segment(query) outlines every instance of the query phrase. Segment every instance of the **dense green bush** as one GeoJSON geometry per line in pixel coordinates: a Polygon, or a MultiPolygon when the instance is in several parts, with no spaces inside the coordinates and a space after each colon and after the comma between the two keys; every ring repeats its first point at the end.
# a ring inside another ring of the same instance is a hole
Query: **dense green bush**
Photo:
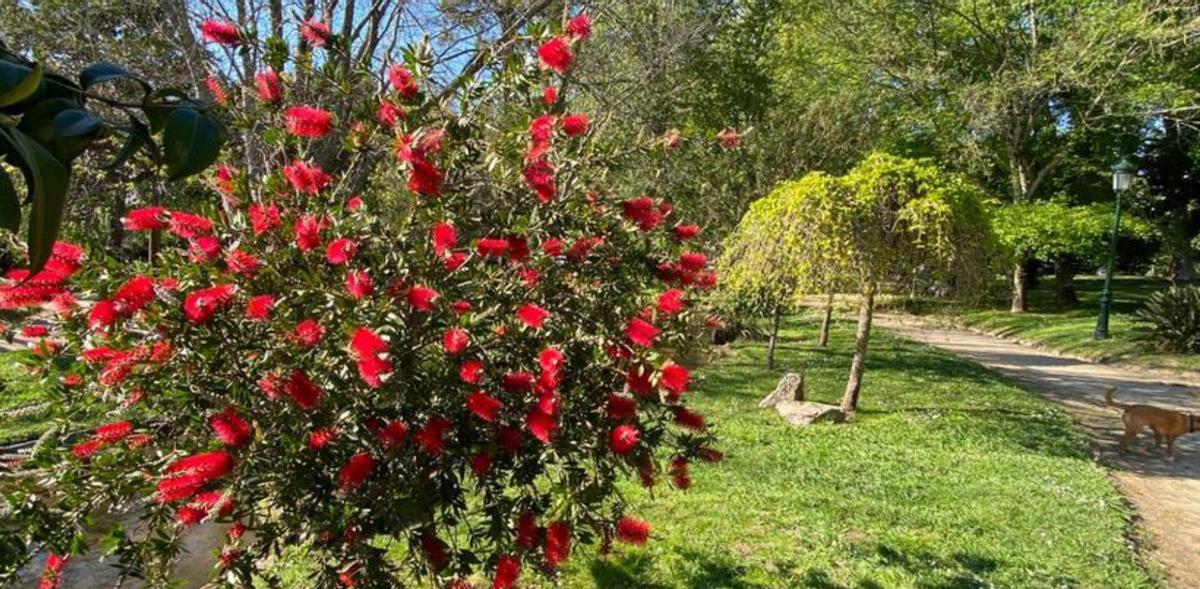
{"type": "Polygon", "coordinates": [[[1200,287],[1189,286],[1187,287],[1173,287],[1167,290],[1155,293],[1149,297],[1144,307],[1137,312],[1137,320],[1151,329],[1147,338],[1157,349],[1174,352],[1200,352],[1200,287]]]}

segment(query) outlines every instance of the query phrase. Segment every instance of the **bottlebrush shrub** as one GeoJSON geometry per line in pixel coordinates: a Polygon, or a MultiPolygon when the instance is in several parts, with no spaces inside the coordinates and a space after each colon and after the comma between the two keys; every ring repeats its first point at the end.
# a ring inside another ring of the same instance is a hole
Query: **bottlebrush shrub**
{"type": "MultiPolygon", "coordinates": [[[[645,485],[691,486],[690,463],[720,459],[703,417],[684,406],[694,378],[679,360],[707,327],[699,297],[717,282],[685,216],[664,197],[618,192],[605,185],[616,159],[601,140],[600,117],[568,112],[566,91],[548,107],[543,88],[559,85],[591,30],[589,21],[576,21],[561,35],[533,40],[540,49],[520,67],[505,68],[487,82],[501,102],[444,110],[417,74],[422,68],[392,65],[380,100],[390,115],[376,120],[373,105],[356,110],[371,120],[344,120],[314,105],[289,105],[287,81],[272,73],[260,106],[279,131],[263,136],[277,142],[278,164],[262,178],[248,178],[229,167],[218,169],[211,204],[197,212],[148,207],[128,212],[127,230],[163,233],[163,247],[154,266],[110,267],[84,261],[74,281],[92,286],[76,298],[91,302],[67,320],[58,355],[78,355],[82,383],[63,390],[72,407],[103,408],[114,420],[83,437],[51,439],[23,466],[30,474],[4,489],[15,521],[31,522],[17,533],[21,543],[64,554],[79,550],[87,514],[96,509],[144,508],[147,530],[113,531],[123,563],[155,582],[169,577],[169,563],[190,527],[205,520],[232,523],[219,565],[223,582],[242,586],[271,575],[264,558],[292,545],[305,545],[317,571],[306,586],[396,587],[417,581],[462,588],[485,577],[492,587],[511,587],[522,575],[553,574],[578,543],[647,542],[651,526],[627,511],[615,485],[635,473],[645,485]],[[312,157],[315,144],[341,132],[345,159],[388,158],[359,193],[348,176],[323,169],[312,157]],[[498,129],[495,120],[518,120],[515,126],[498,129]]],[[[610,140],[612,148],[652,158],[662,147],[610,140]]]]}

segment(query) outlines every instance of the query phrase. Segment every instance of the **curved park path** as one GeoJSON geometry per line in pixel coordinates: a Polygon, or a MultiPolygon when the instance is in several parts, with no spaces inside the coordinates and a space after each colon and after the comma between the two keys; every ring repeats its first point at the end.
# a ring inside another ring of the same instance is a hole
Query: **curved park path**
{"type": "Polygon", "coordinates": [[[1120,433],[1119,411],[1105,406],[1103,394],[1108,387],[1118,387],[1117,399],[1127,403],[1143,403],[1200,413],[1200,388],[1173,381],[1171,374],[1149,373],[1062,357],[993,336],[929,325],[909,317],[886,314],[875,319],[878,327],[975,361],[995,370],[1064,407],[1091,437],[1093,452],[1109,468],[1116,483],[1136,509],[1147,537],[1143,538],[1151,556],[1161,564],[1172,588],[1200,588],[1200,433],[1181,437],[1176,443],[1177,463],[1153,448],[1153,437],[1147,433],[1138,439],[1127,454],[1118,454],[1116,440],[1120,433]]]}

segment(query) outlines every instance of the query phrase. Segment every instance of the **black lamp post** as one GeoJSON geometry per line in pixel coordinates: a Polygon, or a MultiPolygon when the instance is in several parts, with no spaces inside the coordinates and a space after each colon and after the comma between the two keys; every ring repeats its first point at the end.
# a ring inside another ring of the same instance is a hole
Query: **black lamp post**
{"type": "Polygon", "coordinates": [[[1105,272],[1104,285],[1100,305],[1100,311],[1094,333],[1094,339],[1100,340],[1109,338],[1109,317],[1112,298],[1112,279],[1114,271],[1121,214],[1121,195],[1130,188],[1136,167],[1128,159],[1122,158],[1112,167],[1113,177],[1113,189],[1115,196],[1114,214],[1109,246],[1109,253],[1105,272]]]}

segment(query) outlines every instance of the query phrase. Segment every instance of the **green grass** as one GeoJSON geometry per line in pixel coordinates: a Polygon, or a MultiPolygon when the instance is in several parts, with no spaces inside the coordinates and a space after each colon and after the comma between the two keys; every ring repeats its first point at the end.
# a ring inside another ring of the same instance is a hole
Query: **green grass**
{"type": "Polygon", "coordinates": [[[839,396],[848,363],[852,325],[839,324],[829,350],[812,348],[813,326],[793,323],[787,331],[778,371],[763,370],[764,346],[745,342],[735,345],[733,355],[703,370],[706,380],[692,399],[718,426],[728,458],[723,464],[696,467],[694,488],[686,493],[664,490],[654,497],[629,485],[636,513],[655,524],[655,539],[644,549],[619,547],[616,555],[600,559],[587,549],[579,550],[563,578],[565,587],[643,588],[876,587],[1147,587],[1156,584],[1137,561],[1128,536],[1130,511],[1062,413],[987,370],[924,346],[875,334],[858,423],[795,429],[783,424],[774,412],[755,407],[785,371],[805,369],[811,399],[832,402],[839,396]]]}
{"type": "Polygon", "coordinates": [[[1114,279],[1114,297],[1110,319],[1110,339],[1097,341],[1093,338],[1103,281],[1095,278],[1077,278],[1075,283],[1081,303],[1074,309],[1059,311],[1055,309],[1053,276],[1044,278],[1029,294],[1029,312],[1015,315],[1009,312],[1009,301],[998,301],[992,308],[962,311],[957,309],[952,312],[967,325],[1045,346],[1058,351],[1099,361],[1118,362],[1153,368],[1200,370],[1200,354],[1169,354],[1156,352],[1141,340],[1148,332],[1134,321],[1134,315],[1150,294],[1170,286],[1166,281],[1145,278],[1119,277],[1114,279]]]}
{"type": "Polygon", "coordinates": [[[36,436],[48,427],[48,418],[46,412],[42,412],[9,417],[3,414],[14,409],[41,402],[46,398],[43,388],[37,377],[31,375],[27,369],[30,356],[28,351],[0,352],[0,445],[22,440],[36,436]]]}

